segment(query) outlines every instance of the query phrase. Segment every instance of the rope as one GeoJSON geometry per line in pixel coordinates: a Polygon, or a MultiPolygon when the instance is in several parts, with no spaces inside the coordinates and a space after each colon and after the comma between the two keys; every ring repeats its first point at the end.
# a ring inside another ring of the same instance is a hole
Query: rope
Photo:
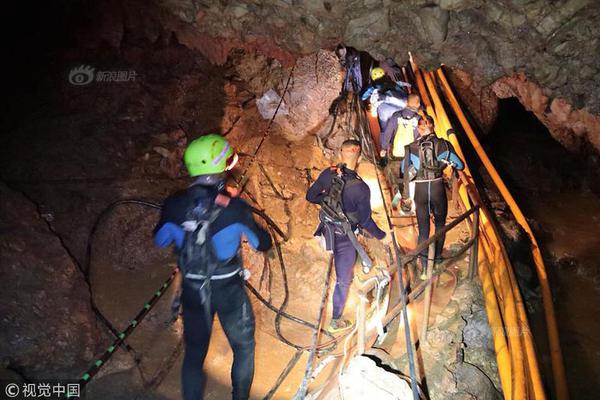
{"type": "Polygon", "coordinates": [[[241,175],[238,181],[236,182],[240,191],[243,191],[246,184],[248,180],[247,173],[254,161],[265,140],[270,132],[271,127],[278,112],[282,103],[289,86],[296,64],[295,62],[292,67],[282,94],[282,95],[274,113],[270,120],[264,133],[258,145],[250,158],[250,162],[249,163],[241,175]]]}

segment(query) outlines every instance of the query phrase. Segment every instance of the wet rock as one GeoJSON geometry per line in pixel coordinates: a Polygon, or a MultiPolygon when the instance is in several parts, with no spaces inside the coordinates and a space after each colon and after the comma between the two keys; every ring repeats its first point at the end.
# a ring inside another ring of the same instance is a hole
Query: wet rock
{"type": "Polygon", "coordinates": [[[457,388],[476,399],[481,400],[496,400],[501,398],[500,394],[496,389],[488,377],[478,368],[468,363],[459,363],[453,367],[457,384],[457,388]]]}
{"type": "Polygon", "coordinates": [[[2,326],[0,333],[0,359],[8,360],[8,367],[21,371],[27,378],[54,378],[76,376],[87,367],[95,352],[99,339],[100,329],[90,305],[89,289],[82,275],[61,244],[57,236],[51,232],[37,213],[35,205],[20,194],[0,183],[0,195],[3,205],[0,211],[0,278],[5,284],[1,292],[0,307],[2,326]]]}

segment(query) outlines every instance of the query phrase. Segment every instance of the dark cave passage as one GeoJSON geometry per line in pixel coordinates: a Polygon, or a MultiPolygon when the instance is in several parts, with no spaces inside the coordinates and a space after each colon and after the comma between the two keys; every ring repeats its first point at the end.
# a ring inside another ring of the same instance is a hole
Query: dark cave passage
{"type": "MultiPolygon", "coordinates": [[[[499,99],[499,111],[497,120],[490,133],[482,137],[487,152],[530,221],[538,238],[554,291],[557,316],[570,390],[574,398],[592,399],[600,388],[595,378],[600,372],[597,358],[600,351],[600,340],[595,332],[600,331],[600,324],[597,318],[589,318],[600,313],[600,308],[597,298],[600,293],[600,239],[597,226],[600,222],[599,171],[589,167],[592,163],[584,156],[570,153],[555,140],[544,125],[515,98],[499,99]]],[[[532,323],[535,330],[536,318],[533,314],[532,323]]],[[[547,359],[548,355],[540,354],[541,359],[547,359]]]]}

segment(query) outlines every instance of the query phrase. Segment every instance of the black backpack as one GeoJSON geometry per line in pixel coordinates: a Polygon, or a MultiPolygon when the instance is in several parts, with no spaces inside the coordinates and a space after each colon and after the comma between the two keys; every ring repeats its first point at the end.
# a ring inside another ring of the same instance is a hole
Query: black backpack
{"type": "Polygon", "coordinates": [[[442,176],[442,172],[446,165],[438,159],[439,150],[438,146],[440,142],[444,142],[446,145],[449,158],[450,150],[447,142],[443,140],[435,140],[435,135],[431,134],[421,139],[418,143],[420,166],[421,178],[428,179],[435,179],[442,176]]]}
{"type": "Polygon", "coordinates": [[[211,243],[211,225],[221,214],[224,208],[215,204],[214,199],[210,197],[196,200],[194,207],[187,211],[186,215],[187,219],[182,225],[185,231],[185,237],[183,246],[179,253],[178,264],[184,279],[203,279],[210,280],[216,269],[229,263],[229,260],[223,261],[219,260],[211,243]]]}
{"type": "Polygon", "coordinates": [[[353,214],[347,214],[344,210],[342,202],[342,194],[345,188],[357,184],[361,182],[360,178],[347,175],[343,173],[344,165],[340,165],[332,167],[333,175],[330,187],[321,205],[319,217],[322,222],[332,224],[340,228],[345,234],[347,229],[351,229],[351,226],[358,222],[353,214]],[[340,177],[336,171],[342,170],[342,174],[340,177]]]}

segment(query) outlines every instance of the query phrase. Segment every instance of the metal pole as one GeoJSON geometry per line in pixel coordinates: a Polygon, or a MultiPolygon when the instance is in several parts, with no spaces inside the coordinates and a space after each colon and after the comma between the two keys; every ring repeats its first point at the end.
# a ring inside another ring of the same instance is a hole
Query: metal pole
{"type": "Polygon", "coordinates": [[[470,261],[469,276],[469,280],[473,280],[476,273],[477,268],[478,264],[478,257],[479,235],[479,209],[475,212],[474,216],[472,228],[473,242],[470,253],[470,261]]]}
{"type": "Polygon", "coordinates": [[[358,332],[357,338],[358,354],[365,354],[365,344],[366,322],[366,307],[367,301],[366,297],[361,295],[359,299],[360,303],[358,307],[357,328],[357,334],[358,332]]]}
{"type": "Polygon", "coordinates": [[[435,242],[432,242],[429,247],[428,253],[428,257],[426,265],[426,274],[428,283],[425,290],[424,307],[423,312],[423,317],[421,329],[421,333],[420,337],[422,341],[426,340],[430,310],[432,295],[432,287],[433,285],[432,280],[435,252],[435,242]]]}

